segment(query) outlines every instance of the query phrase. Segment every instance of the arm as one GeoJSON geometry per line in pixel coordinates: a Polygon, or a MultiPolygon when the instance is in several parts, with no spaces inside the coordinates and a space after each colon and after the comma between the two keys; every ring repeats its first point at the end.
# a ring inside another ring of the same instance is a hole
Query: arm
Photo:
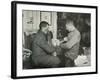
{"type": "Polygon", "coordinates": [[[37,43],[38,47],[39,46],[48,53],[53,53],[55,50],[53,46],[48,44],[48,43],[44,36],[40,36],[39,38],[38,36],[37,43]]]}
{"type": "Polygon", "coordinates": [[[65,48],[69,49],[73,47],[76,43],[80,41],[80,34],[74,34],[71,38],[70,40],[65,43],[63,43],[59,46],[61,46],[61,48],[67,49],[65,48]]]}

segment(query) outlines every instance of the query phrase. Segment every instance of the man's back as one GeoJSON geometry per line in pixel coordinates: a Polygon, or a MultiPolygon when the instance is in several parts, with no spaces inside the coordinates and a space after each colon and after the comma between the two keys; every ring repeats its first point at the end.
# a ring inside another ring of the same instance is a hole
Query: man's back
{"type": "Polygon", "coordinates": [[[68,38],[69,36],[69,43],[68,41],[67,45],[71,46],[69,50],[67,52],[67,56],[69,56],[73,61],[76,57],[77,58],[79,50],[80,42],[80,37],[81,39],[80,32],[77,30],[74,31],[70,33],[69,32],[68,38]]]}
{"type": "Polygon", "coordinates": [[[79,31],[77,30],[75,30],[71,32],[68,34],[68,41],[65,43],[61,44],[61,48],[63,48],[67,51],[65,51],[65,55],[66,57],[70,57],[72,60],[76,58],[78,55],[79,48],[80,40],[81,37],[79,31]]]}

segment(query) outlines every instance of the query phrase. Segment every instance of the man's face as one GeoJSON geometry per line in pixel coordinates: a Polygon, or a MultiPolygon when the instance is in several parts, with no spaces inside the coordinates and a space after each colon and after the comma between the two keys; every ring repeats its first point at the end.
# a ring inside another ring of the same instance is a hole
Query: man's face
{"type": "Polygon", "coordinates": [[[44,27],[44,31],[46,35],[49,29],[49,26],[47,25],[48,26],[44,27]]]}
{"type": "Polygon", "coordinates": [[[71,23],[67,23],[66,26],[66,30],[71,31],[73,30],[73,24],[71,23]]]}

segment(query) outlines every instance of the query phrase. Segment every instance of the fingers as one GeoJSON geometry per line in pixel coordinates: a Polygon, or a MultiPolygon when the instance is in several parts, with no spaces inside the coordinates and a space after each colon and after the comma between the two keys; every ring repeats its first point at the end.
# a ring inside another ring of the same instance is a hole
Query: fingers
{"type": "Polygon", "coordinates": [[[53,56],[57,56],[57,53],[55,52],[54,51],[53,56]]]}

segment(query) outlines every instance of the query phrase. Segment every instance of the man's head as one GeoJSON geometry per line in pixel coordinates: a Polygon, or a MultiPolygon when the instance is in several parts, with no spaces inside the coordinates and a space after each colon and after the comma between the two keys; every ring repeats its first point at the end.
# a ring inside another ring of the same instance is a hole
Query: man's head
{"type": "Polygon", "coordinates": [[[66,22],[65,27],[66,25],[66,30],[71,31],[73,31],[75,28],[73,20],[68,19],[67,21],[66,19],[66,22]]]}
{"type": "Polygon", "coordinates": [[[39,27],[41,31],[42,31],[46,34],[47,34],[49,26],[48,22],[44,21],[40,22],[40,23],[39,27]]]}

